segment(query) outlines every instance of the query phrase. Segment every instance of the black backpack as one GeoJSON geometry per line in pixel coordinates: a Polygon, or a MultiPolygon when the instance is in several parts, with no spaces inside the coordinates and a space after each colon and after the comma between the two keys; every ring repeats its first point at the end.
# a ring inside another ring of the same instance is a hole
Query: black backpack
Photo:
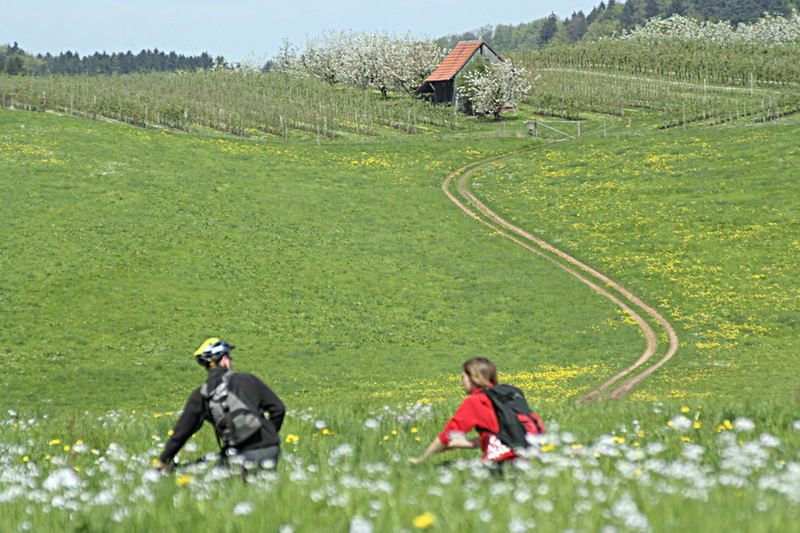
{"type": "Polygon", "coordinates": [[[521,390],[513,386],[504,384],[498,384],[483,391],[490,399],[494,407],[499,426],[499,432],[494,432],[480,428],[497,436],[502,443],[512,449],[526,448],[530,446],[526,435],[535,435],[545,433],[541,420],[537,414],[531,410],[521,390]]]}
{"type": "Polygon", "coordinates": [[[201,396],[205,400],[210,418],[214,426],[217,437],[220,442],[221,447],[235,447],[248,439],[261,429],[265,420],[262,414],[249,406],[231,389],[230,384],[233,372],[227,371],[214,389],[210,391],[209,382],[204,383],[200,390],[201,396]]]}

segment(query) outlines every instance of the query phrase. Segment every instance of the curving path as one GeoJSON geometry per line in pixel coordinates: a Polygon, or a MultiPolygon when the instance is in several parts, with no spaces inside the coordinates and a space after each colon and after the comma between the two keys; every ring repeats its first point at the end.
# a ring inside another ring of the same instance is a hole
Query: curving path
{"type": "Polygon", "coordinates": [[[671,324],[657,311],[621,285],[555,247],[502,218],[477,198],[468,188],[471,177],[479,170],[495,162],[515,158],[528,153],[534,149],[472,163],[450,173],[442,183],[442,190],[464,213],[492,229],[506,238],[556,265],[617,305],[633,319],[641,330],[646,342],[645,348],[636,361],[578,400],[579,404],[605,399],[618,399],[624,397],[671,358],[678,349],[679,343],[677,335],[671,324]],[[656,331],[647,318],[666,333],[668,344],[665,354],[650,366],[642,368],[656,354],[659,342],[656,331]]]}

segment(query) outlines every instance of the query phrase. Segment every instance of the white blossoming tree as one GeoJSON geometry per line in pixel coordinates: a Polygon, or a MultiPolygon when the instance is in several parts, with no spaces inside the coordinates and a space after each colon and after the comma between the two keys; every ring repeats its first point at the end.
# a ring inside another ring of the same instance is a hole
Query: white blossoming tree
{"type": "Polygon", "coordinates": [[[480,68],[464,74],[462,84],[458,89],[458,95],[466,109],[479,116],[493,115],[496,120],[504,108],[515,107],[521,98],[530,91],[532,87],[525,69],[516,67],[509,61],[502,61],[493,63],[489,63],[480,68]]]}
{"type": "Polygon", "coordinates": [[[788,16],[768,15],[753,23],[734,26],[729,22],[725,21],[716,22],[708,21],[700,21],[680,15],[674,15],[665,19],[652,19],[644,25],[622,35],[619,39],[651,40],[673,39],[691,41],[708,41],[720,43],[797,43],[800,39],[800,17],[794,9],[788,16]]]}
{"type": "Polygon", "coordinates": [[[398,38],[385,33],[366,33],[342,32],[328,34],[325,38],[308,41],[305,50],[297,55],[287,42],[273,61],[276,70],[313,76],[331,83],[341,83],[365,89],[378,89],[385,98],[392,89],[412,93],[441,61],[445,54],[445,50],[430,41],[419,41],[407,36],[398,38]]]}

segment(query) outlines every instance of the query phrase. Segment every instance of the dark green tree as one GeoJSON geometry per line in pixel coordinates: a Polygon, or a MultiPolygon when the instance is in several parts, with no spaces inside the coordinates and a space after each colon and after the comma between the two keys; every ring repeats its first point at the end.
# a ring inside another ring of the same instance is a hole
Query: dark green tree
{"type": "Polygon", "coordinates": [[[689,8],[687,0],[671,0],[667,8],[667,15],[670,16],[676,14],[682,16],[687,16],[689,8]]]}
{"type": "Polygon", "coordinates": [[[539,47],[543,47],[551,40],[558,30],[558,20],[557,16],[552,12],[547,18],[544,23],[540,31],[539,38],[539,47]]]}
{"type": "Polygon", "coordinates": [[[6,58],[5,64],[5,72],[9,75],[19,75],[24,74],[24,63],[22,55],[18,54],[14,54],[6,58]]]}
{"type": "Polygon", "coordinates": [[[655,17],[659,16],[660,12],[659,4],[657,0],[645,0],[644,11],[645,19],[649,20],[655,17]]]}
{"type": "Polygon", "coordinates": [[[628,0],[624,5],[620,17],[620,23],[624,29],[628,29],[632,28],[640,22],[636,7],[634,0],[628,0]]]}
{"type": "Polygon", "coordinates": [[[587,31],[588,26],[586,17],[582,11],[578,11],[577,13],[573,12],[570,18],[566,22],[566,26],[565,28],[570,42],[576,42],[580,40],[587,31]]]}

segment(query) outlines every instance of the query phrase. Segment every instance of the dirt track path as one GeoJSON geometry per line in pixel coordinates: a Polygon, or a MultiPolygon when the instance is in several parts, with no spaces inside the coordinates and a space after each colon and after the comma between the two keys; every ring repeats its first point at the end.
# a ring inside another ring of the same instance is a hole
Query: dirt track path
{"type": "Polygon", "coordinates": [[[613,376],[597,388],[578,399],[579,404],[607,399],[618,399],[624,397],[671,358],[677,350],[679,345],[677,334],[669,322],[657,311],[618,283],[548,243],[505,220],[487,206],[468,190],[469,179],[479,170],[495,162],[523,156],[529,151],[487,159],[464,166],[448,175],[442,185],[442,190],[463,212],[520,246],[553,263],[617,305],[633,319],[641,330],[646,342],[643,352],[633,363],[613,376]],[[659,344],[657,332],[642,315],[646,316],[665,332],[668,340],[668,346],[663,356],[650,366],[642,368],[655,354],[659,344]]]}

